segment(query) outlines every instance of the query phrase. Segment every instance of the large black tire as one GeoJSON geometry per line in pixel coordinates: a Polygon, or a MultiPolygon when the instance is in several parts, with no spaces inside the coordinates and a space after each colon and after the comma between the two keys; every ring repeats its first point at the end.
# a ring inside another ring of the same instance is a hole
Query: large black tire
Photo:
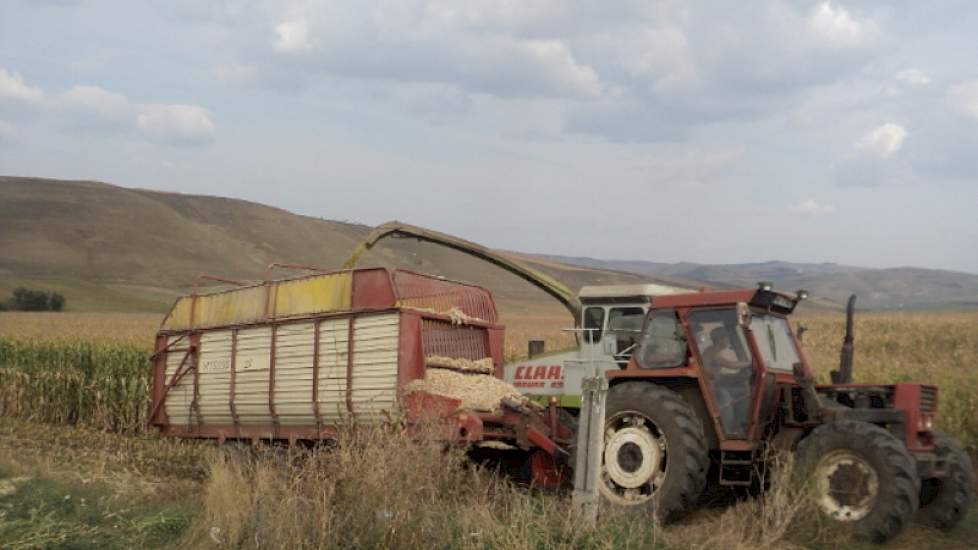
{"type": "Polygon", "coordinates": [[[708,451],[701,421],[692,408],[676,393],[664,387],[644,382],[612,386],[607,397],[605,435],[599,491],[606,502],[647,512],[658,522],[665,523],[677,520],[694,507],[705,486],[708,464],[708,451]]]}
{"type": "Polygon", "coordinates": [[[943,478],[929,479],[922,480],[920,500],[921,508],[917,519],[926,525],[946,531],[955,527],[967,514],[974,500],[974,490],[976,482],[974,469],[969,455],[948,436],[941,432],[936,432],[935,437],[936,454],[947,462],[947,476],[943,478]]]}
{"type": "Polygon", "coordinates": [[[838,421],[818,427],[800,442],[797,449],[799,472],[813,477],[816,502],[827,517],[852,528],[857,536],[876,542],[883,542],[895,536],[911,519],[917,511],[921,483],[916,472],[915,464],[902,442],[881,427],[861,421],[838,421]]]}

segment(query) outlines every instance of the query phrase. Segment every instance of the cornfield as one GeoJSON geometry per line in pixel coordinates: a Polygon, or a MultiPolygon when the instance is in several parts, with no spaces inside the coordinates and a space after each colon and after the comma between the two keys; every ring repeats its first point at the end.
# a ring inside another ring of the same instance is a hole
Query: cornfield
{"type": "MultiPolygon", "coordinates": [[[[16,314],[0,313],[0,415],[124,432],[137,432],[143,429],[148,403],[148,375],[155,316],[130,316],[110,314],[16,314]]],[[[865,314],[857,316],[855,368],[856,381],[878,383],[913,381],[940,385],[938,425],[972,450],[978,446],[978,313],[934,313],[930,314],[865,314]]],[[[560,330],[570,323],[560,314],[505,314],[506,326],[506,360],[525,356],[527,339],[543,338],[549,351],[574,346],[574,335],[560,330]]],[[[796,322],[808,327],[803,344],[820,382],[828,382],[828,372],[837,365],[843,327],[842,315],[796,316],[796,322]]]]}
{"type": "Polygon", "coordinates": [[[149,352],[145,346],[76,340],[41,340],[1,336],[0,341],[0,415],[20,417],[45,422],[85,426],[117,432],[137,432],[144,429],[148,403],[149,352]]]}

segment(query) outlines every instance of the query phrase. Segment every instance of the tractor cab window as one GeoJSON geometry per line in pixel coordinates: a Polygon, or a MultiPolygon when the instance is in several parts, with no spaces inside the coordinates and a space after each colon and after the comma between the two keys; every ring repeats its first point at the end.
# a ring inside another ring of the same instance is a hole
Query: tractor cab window
{"type": "Polygon", "coordinates": [[[791,372],[794,364],[800,361],[798,352],[791,336],[788,322],[785,318],[772,315],[755,315],[751,317],[750,325],[758,350],[761,355],[765,365],[769,369],[791,372]]]}
{"type": "Polygon", "coordinates": [[[584,310],[583,318],[584,317],[583,327],[584,331],[583,336],[584,341],[590,343],[597,343],[601,341],[605,315],[605,311],[603,307],[589,307],[584,310]]]}
{"type": "Polygon", "coordinates": [[[649,369],[658,368],[669,368],[684,365],[687,353],[687,345],[674,310],[652,310],[648,314],[641,340],[636,352],[637,361],[640,367],[649,369]]]}
{"type": "Polygon", "coordinates": [[[627,363],[638,343],[645,314],[645,310],[640,307],[616,307],[609,310],[607,331],[614,339],[612,352],[618,363],[623,366],[627,363]]]}
{"type": "Polygon", "coordinates": [[[746,438],[753,395],[753,385],[754,373],[751,354],[744,332],[739,325],[736,310],[731,309],[695,311],[689,314],[689,323],[694,343],[699,353],[703,371],[713,391],[713,399],[720,414],[722,427],[727,436],[733,438],[746,438]]]}

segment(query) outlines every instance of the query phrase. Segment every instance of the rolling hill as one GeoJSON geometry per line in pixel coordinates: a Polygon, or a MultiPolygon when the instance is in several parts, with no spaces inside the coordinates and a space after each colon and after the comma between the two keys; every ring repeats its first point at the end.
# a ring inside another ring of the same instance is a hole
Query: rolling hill
{"type": "MultiPolygon", "coordinates": [[[[177,294],[187,292],[195,279],[203,273],[241,280],[260,280],[269,276],[284,276],[287,272],[267,272],[267,266],[275,261],[338,269],[356,244],[369,233],[371,227],[296,215],[277,208],[235,199],[189,195],[125,188],[98,182],[0,177],[0,295],[7,295],[13,287],[23,285],[58,291],[67,296],[69,309],[128,311],[163,311],[177,294]]],[[[562,310],[549,296],[510,273],[456,251],[411,239],[388,239],[363,256],[359,265],[399,266],[481,284],[491,289],[504,308],[562,310]]],[[[586,284],[609,284],[645,281],[649,276],[523,258],[574,289],[586,284]]]]}

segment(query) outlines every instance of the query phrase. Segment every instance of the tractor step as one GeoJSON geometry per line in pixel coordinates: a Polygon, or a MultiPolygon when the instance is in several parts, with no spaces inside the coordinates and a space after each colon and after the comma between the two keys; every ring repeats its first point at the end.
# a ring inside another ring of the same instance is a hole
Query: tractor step
{"type": "Polygon", "coordinates": [[[754,477],[755,473],[754,468],[755,463],[753,451],[721,451],[720,461],[719,484],[727,486],[740,486],[744,487],[751,486],[754,482],[754,477]]]}

